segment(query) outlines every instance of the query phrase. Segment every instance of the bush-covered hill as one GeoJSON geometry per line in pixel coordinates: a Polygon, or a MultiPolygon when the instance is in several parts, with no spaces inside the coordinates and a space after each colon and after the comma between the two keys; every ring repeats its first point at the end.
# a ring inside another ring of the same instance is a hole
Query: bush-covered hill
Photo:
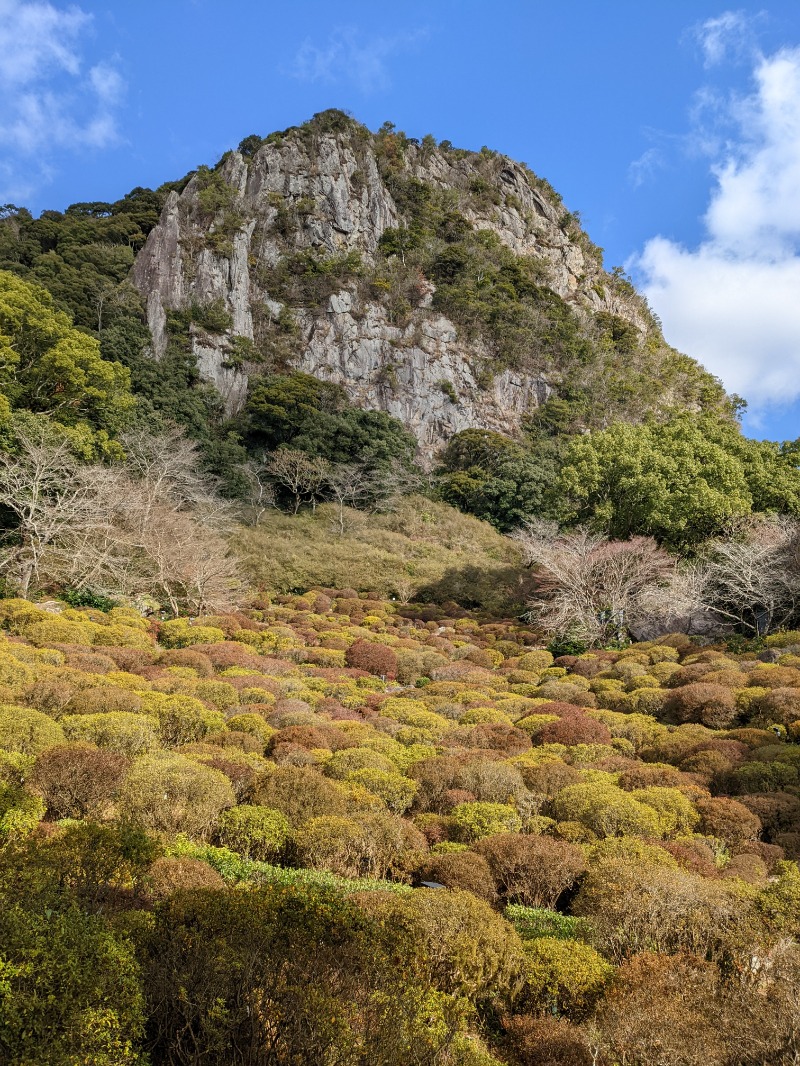
{"type": "Polygon", "coordinates": [[[527,627],[321,587],[303,596],[278,596],[246,612],[159,621],[122,607],[104,611],[0,600],[0,956],[2,963],[0,1050],[8,1063],[187,1063],[454,1064],[652,1063],[708,1062],[724,1066],[791,1063],[797,1055],[800,911],[800,633],[776,634],[761,652],[695,645],[684,637],[554,658],[527,627]]]}

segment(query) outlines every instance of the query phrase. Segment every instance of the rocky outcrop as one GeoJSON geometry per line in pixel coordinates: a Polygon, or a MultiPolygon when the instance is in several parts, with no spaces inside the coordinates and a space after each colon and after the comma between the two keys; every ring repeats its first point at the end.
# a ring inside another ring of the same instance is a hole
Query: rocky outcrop
{"type": "MultiPolygon", "coordinates": [[[[192,324],[190,340],[201,374],[217,386],[231,414],[242,406],[253,364],[231,364],[230,338],[243,337],[263,351],[263,335],[281,315],[282,301],[268,281],[285,258],[309,248],[333,257],[356,251],[368,269],[379,257],[379,241],[387,229],[408,223],[381,169],[378,140],[355,122],[336,132],[321,131],[311,125],[267,141],[248,159],[232,151],[214,171],[199,170],[180,193],[170,193],[159,221],[136,259],[132,278],[146,305],[154,358],[162,357],[168,345],[168,311],[217,304],[227,312],[227,326],[218,333],[192,324]]],[[[362,285],[347,283],[319,303],[292,307],[296,329],[287,358],[288,365],[343,385],[356,403],[394,414],[417,434],[423,456],[430,458],[453,433],[473,426],[515,435],[525,414],[546,399],[558,376],[545,370],[517,372],[496,367],[487,375],[492,354],[431,306],[432,284],[402,321],[362,285]]],[[[588,321],[602,311],[629,322],[643,335],[652,327],[645,305],[602,270],[600,256],[548,187],[523,166],[495,153],[464,153],[413,143],[404,145],[401,174],[451,195],[471,227],[490,230],[516,254],[534,258],[541,266],[543,283],[588,321]]]]}

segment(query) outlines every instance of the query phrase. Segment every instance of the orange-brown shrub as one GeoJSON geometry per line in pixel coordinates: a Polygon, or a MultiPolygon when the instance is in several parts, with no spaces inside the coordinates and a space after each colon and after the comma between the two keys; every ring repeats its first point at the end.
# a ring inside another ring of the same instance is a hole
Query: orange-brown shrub
{"type": "Polygon", "coordinates": [[[493,903],[496,897],[494,881],[488,864],[484,858],[473,851],[447,853],[428,856],[417,871],[416,880],[437,882],[452,890],[466,890],[481,898],[493,903]]]}
{"type": "Polygon", "coordinates": [[[204,889],[221,889],[225,887],[225,883],[220,874],[207,863],[200,860],[184,857],[161,857],[152,864],[146,877],[148,894],[153,900],[162,900],[180,891],[204,889]]]}
{"type": "Polygon", "coordinates": [[[87,744],[55,745],[39,755],[29,777],[29,785],[42,796],[51,815],[56,818],[72,817],[77,818],[101,816],[109,806],[121,785],[131,761],[122,755],[87,744]]]}
{"type": "Polygon", "coordinates": [[[539,729],[536,740],[541,744],[555,743],[569,746],[594,743],[609,744],[612,738],[611,732],[605,724],[585,715],[565,716],[558,721],[547,723],[539,729]]]}
{"type": "Polygon", "coordinates": [[[195,670],[198,677],[207,679],[214,675],[214,668],[209,657],[192,648],[172,649],[164,650],[159,657],[159,664],[166,667],[187,667],[195,670]]]}
{"type": "Polygon", "coordinates": [[[696,806],[701,818],[699,831],[704,834],[718,837],[734,848],[745,841],[757,838],[762,828],[760,818],[741,803],[726,796],[698,800],[696,806]]]}
{"type": "Polygon", "coordinates": [[[130,673],[137,674],[144,668],[154,664],[158,655],[157,649],[151,649],[123,647],[105,647],[103,654],[114,661],[116,668],[130,673]]]}
{"type": "Polygon", "coordinates": [[[583,1031],[564,1018],[528,1015],[518,1015],[502,1019],[505,1035],[502,1045],[512,1066],[591,1066],[594,1061],[583,1031]]]}
{"type": "Polygon", "coordinates": [[[486,859],[495,881],[498,894],[505,902],[537,907],[553,908],[560,896],[574,884],[587,867],[582,850],[574,844],[548,837],[510,833],[499,833],[481,840],[475,846],[475,850],[486,859]]]}
{"type": "Polygon", "coordinates": [[[664,706],[665,717],[677,723],[700,722],[710,728],[723,729],[734,725],[740,713],[732,690],[723,686],[695,682],[672,690],[664,706]]]}
{"type": "Polygon", "coordinates": [[[204,764],[225,774],[231,782],[238,804],[243,802],[248,796],[257,772],[245,762],[228,760],[224,755],[214,755],[203,759],[204,764]]]}
{"type": "Polygon", "coordinates": [[[398,662],[397,656],[393,649],[385,645],[368,641],[358,640],[347,649],[345,657],[348,666],[382,677],[388,680],[392,680],[397,676],[398,662]]]}
{"type": "Polygon", "coordinates": [[[79,651],[65,655],[65,665],[74,669],[89,673],[104,674],[117,669],[115,661],[110,657],[104,654],[85,651],[79,651]]]}

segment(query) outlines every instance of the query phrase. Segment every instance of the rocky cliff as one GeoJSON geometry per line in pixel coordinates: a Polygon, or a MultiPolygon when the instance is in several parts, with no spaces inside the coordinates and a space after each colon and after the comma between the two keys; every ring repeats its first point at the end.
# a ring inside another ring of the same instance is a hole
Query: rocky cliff
{"type": "Polygon", "coordinates": [[[231,414],[242,408],[251,374],[291,367],[343,385],[355,403],[394,414],[417,434],[423,456],[430,458],[453,433],[476,426],[516,435],[524,419],[550,396],[581,393],[589,422],[602,422],[606,415],[638,418],[647,407],[674,402],[693,403],[706,378],[695,364],[667,348],[647,307],[624,279],[604,272],[601,256],[549,186],[520,164],[494,152],[467,153],[426,138],[421,145],[388,127],[374,135],[339,112],[325,112],[304,126],[262,139],[250,138],[213,168],[196,171],[180,193],[170,192],[159,221],[136,258],[132,278],[146,305],[154,358],[161,357],[169,345],[172,313],[181,310],[202,375],[216,384],[231,414]]]}

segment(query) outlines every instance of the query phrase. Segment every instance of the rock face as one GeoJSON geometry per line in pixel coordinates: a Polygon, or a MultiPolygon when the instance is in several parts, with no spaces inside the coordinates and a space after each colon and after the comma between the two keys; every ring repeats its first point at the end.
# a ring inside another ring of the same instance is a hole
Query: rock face
{"type": "MultiPolygon", "coordinates": [[[[168,343],[168,311],[213,305],[225,309],[227,325],[220,333],[193,323],[190,342],[202,375],[217,386],[230,413],[238,412],[246,398],[248,375],[259,370],[252,358],[230,360],[232,337],[253,342],[247,353],[265,352],[287,302],[272,282],[283,261],[306,251],[333,258],[356,252],[367,271],[383,258],[379,243],[386,230],[408,226],[408,213],[399,206],[380,150],[384,142],[349,120],[342,129],[326,131],[313,125],[270,138],[249,157],[230,152],[213,172],[201,167],[179,194],[170,192],[160,220],[136,259],[132,278],[145,302],[154,358],[162,358],[168,343]]],[[[473,426],[517,435],[522,418],[558,388],[559,374],[542,359],[536,370],[486,369],[492,358],[482,339],[469,336],[433,306],[434,285],[422,277],[415,304],[400,316],[363,283],[349,281],[317,302],[293,303],[294,334],[284,343],[282,364],[343,385],[355,403],[394,414],[418,435],[422,455],[429,460],[453,433],[473,426]]],[[[539,263],[544,284],[588,324],[601,312],[629,323],[642,338],[653,328],[645,306],[627,286],[603,271],[599,254],[560,204],[557,195],[523,166],[495,153],[464,153],[431,145],[406,142],[394,172],[451,196],[473,230],[490,230],[514,253],[539,263]]]]}

